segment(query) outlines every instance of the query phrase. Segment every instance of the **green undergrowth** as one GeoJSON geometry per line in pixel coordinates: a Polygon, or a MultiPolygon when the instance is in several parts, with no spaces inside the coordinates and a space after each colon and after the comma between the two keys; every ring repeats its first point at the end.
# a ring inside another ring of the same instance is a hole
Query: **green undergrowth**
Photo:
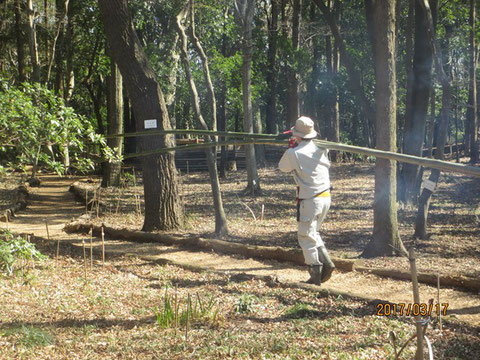
{"type": "Polygon", "coordinates": [[[18,236],[7,230],[2,229],[0,232],[0,271],[8,275],[11,275],[18,271],[22,271],[23,274],[28,270],[30,266],[34,266],[36,262],[45,260],[47,257],[37,250],[34,244],[33,244],[25,238],[18,236]]]}
{"type": "MultiPolygon", "coordinates": [[[[47,259],[45,266],[30,269],[36,281],[27,284],[21,277],[6,277],[0,281],[1,316],[0,331],[0,359],[156,359],[361,359],[376,360],[395,359],[395,350],[390,333],[395,333],[395,346],[397,350],[415,331],[414,319],[407,317],[376,317],[376,307],[363,301],[325,295],[304,289],[290,288],[254,279],[242,281],[233,279],[227,274],[204,272],[194,272],[171,265],[161,265],[130,257],[107,258],[105,268],[99,263],[91,269],[87,268],[87,280],[83,258],[60,257],[57,267],[54,259],[47,259]]],[[[428,327],[427,334],[433,345],[436,360],[480,358],[480,335],[472,328],[458,329],[445,320],[442,334],[435,322],[428,327]]],[[[413,340],[399,359],[410,359],[414,358],[415,344],[413,340]]]]}

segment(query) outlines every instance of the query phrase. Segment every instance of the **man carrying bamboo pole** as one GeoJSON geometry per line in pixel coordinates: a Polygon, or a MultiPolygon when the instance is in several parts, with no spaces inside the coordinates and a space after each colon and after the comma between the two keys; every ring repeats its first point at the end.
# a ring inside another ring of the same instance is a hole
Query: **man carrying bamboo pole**
{"type": "Polygon", "coordinates": [[[331,202],[330,190],[328,150],[316,146],[313,141],[317,134],[312,119],[302,116],[297,120],[295,125],[292,129],[292,134],[298,145],[290,148],[283,155],[278,165],[281,172],[292,173],[297,187],[297,206],[298,240],[304,254],[305,262],[309,267],[310,278],[307,283],[319,285],[329,279],[335,267],[331,259],[318,231],[330,207],[331,202]]]}

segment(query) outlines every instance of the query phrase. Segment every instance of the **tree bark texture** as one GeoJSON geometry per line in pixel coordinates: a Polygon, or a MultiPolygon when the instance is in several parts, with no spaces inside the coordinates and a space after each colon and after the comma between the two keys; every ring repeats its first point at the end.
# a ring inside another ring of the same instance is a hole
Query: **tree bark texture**
{"type": "MultiPolygon", "coordinates": [[[[123,90],[122,77],[117,65],[112,59],[110,69],[111,73],[107,80],[107,134],[112,135],[123,134],[123,124],[124,116],[123,112],[124,108],[123,99],[123,90]]],[[[105,164],[102,182],[102,187],[106,187],[110,186],[119,187],[120,185],[122,162],[109,162],[105,164]]],[[[116,155],[121,156],[123,152],[123,137],[107,138],[107,145],[114,150],[116,155]]]]}
{"type": "MultiPolygon", "coordinates": [[[[422,156],[425,134],[426,121],[428,109],[431,84],[432,52],[429,41],[427,37],[427,27],[425,14],[418,1],[415,4],[415,40],[413,60],[413,77],[411,101],[411,120],[407,121],[404,130],[404,153],[417,156],[422,156]]],[[[416,203],[419,192],[420,182],[420,167],[412,164],[404,164],[401,171],[402,181],[404,185],[404,195],[400,197],[408,204],[416,203]]]]}
{"type": "MultiPolygon", "coordinates": [[[[255,0],[235,0],[236,12],[236,18],[241,28],[242,38],[242,88],[243,110],[243,118],[244,132],[253,133],[253,113],[252,104],[251,81],[251,66],[253,51],[252,31],[255,0]]],[[[254,195],[261,191],[259,178],[257,169],[254,145],[245,145],[245,156],[247,172],[247,187],[244,192],[254,195]]]]}
{"type": "MultiPolygon", "coordinates": [[[[195,34],[194,25],[193,6],[190,6],[192,26],[191,33],[191,37],[195,47],[202,60],[203,69],[206,82],[209,89],[210,105],[212,114],[211,129],[209,128],[202,115],[200,105],[200,101],[196,86],[191,72],[191,68],[187,46],[187,36],[184,28],[182,24],[182,20],[185,16],[186,7],[177,15],[176,22],[176,27],[180,38],[181,48],[180,53],[190,91],[194,113],[197,120],[204,130],[216,130],[216,103],[214,90],[210,75],[207,58],[199,41],[195,34]]],[[[215,233],[220,236],[224,236],[228,235],[228,227],[224,209],[217,169],[216,154],[215,147],[206,149],[207,164],[208,168],[212,192],[215,214],[215,233]]],[[[207,136],[205,141],[211,141],[215,138],[207,136]]]]}
{"type": "Polygon", "coordinates": [[[22,6],[20,0],[16,0],[14,5],[15,9],[15,31],[17,51],[18,76],[18,81],[21,83],[26,80],[25,69],[25,64],[24,41],[24,37],[22,29],[22,6]]]}
{"type": "MultiPolygon", "coordinates": [[[[376,111],[377,149],[392,151],[396,151],[396,76],[395,53],[395,0],[387,0],[383,1],[376,1],[375,8],[376,38],[376,69],[375,73],[376,81],[376,111]]],[[[362,255],[366,257],[387,256],[406,251],[403,245],[398,232],[396,196],[396,162],[384,159],[377,159],[375,170],[374,223],[373,237],[365,249],[362,255]]]]}
{"type": "MultiPolygon", "coordinates": [[[[112,56],[119,67],[123,77],[125,86],[131,101],[135,117],[137,132],[145,129],[144,120],[156,119],[158,126],[161,130],[166,130],[171,128],[163,94],[155,78],[155,74],[141,46],[132,23],[127,4],[127,0],[100,0],[99,5],[107,39],[110,45],[112,56]]],[[[150,155],[142,157],[145,206],[145,218],[143,229],[145,231],[175,229],[183,224],[183,212],[178,189],[177,176],[174,160],[174,152],[163,155],[150,155]]],[[[149,151],[162,147],[174,147],[174,136],[169,136],[143,137],[140,141],[140,151],[149,151]]]]}

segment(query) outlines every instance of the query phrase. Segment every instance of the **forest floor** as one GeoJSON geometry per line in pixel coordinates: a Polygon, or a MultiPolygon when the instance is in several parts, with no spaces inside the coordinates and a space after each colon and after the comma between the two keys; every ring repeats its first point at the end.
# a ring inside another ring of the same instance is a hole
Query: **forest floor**
{"type": "MultiPolygon", "coordinates": [[[[307,278],[304,268],[272,261],[263,261],[169,247],[156,244],[136,244],[111,239],[107,241],[105,267],[98,260],[99,240],[95,239],[95,261],[91,269],[88,262],[86,278],[81,248],[82,240],[89,242],[88,236],[62,233],[63,224],[84,213],[84,204],[75,203],[67,188],[76,178],[63,179],[48,175],[39,189],[33,189],[29,207],[8,225],[17,233],[27,232],[46,237],[45,220],[49,225],[49,235],[53,241],[60,239],[60,258],[55,262],[55,243],[36,240],[41,250],[50,256],[50,260],[22,275],[10,278],[1,278],[0,297],[5,305],[0,310],[0,358],[66,358],[184,359],[189,358],[260,358],[379,359],[394,358],[389,332],[394,331],[400,344],[415,331],[411,316],[376,316],[378,308],[370,302],[327,294],[325,290],[352,290],[360,295],[396,302],[411,303],[411,283],[352,272],[338,272],[321,288],[300,288],[297,283],[307,278]],[[202,299],[203,305],[213,298],[210,309],[190,324],[186,335],[185,323],[177,330],[159,326],[157,314],[163,314],[166,288],[171,297],[177,291],[181,313],[188,296],[202,299]],[[205,270],[190,269],[191,263],[205,270]]],[[[480,268],[478,253],[478,182],[468,178],[447,175],[433,201],[431,224],[432,237],[419,244],[419,269],[477,276],[480,268]]],[[[222,181],[227,215],[232,236],[227,240],[255,244],[296,247],[292,180],[272,169],[261,170],[264,196],[253,198],[240,196],[246,175],[242,172],[231,173],[222,181]],[[259,219],[261,204],[265,207],[264,220],[259,219]],[[256,214],[256,221],[246,206],[256,214]]],[[[321,233],[334,256],[351,258],[357,256],[369,238],[372,219],[373,184],[372,165],[338,164],[332,170],[334,203],[321,233]]],[[[448,288],[441,288],[441,302],[449,302],[449,315],[445,318],[443,331],[439,331],[436,316],[428,334],[433,343],[436,359],[471,359],[480,357],[480,302],[479,295],[448,288]]],[[[131,186],[118,190],[102,190],[100,198],[103,203],[97,220],[94,212],[91,220],[110,225],[139,229],[142,225],[137,203],[143,212],[140,187],[131,186]]],[[[182,175],[182,192],[186,204],[188,233],[212,237],[213,225],[207,174],[182,175]]],[[[402,236],[407,245],[411,244],[413,209],[402,209],[399,216],[402,236]]],[[[409,268],[407,259],[384,258],[366,261],[371,266],[409,268]]],[[[436,295],[435,288],[423,284],[420,289],[423,302],[436,295]]],[[[96,189],[99,181],[93,177],[85,186],[96,189]]],[[[413,345],[401,357],[412,358],[413,345]]]]}

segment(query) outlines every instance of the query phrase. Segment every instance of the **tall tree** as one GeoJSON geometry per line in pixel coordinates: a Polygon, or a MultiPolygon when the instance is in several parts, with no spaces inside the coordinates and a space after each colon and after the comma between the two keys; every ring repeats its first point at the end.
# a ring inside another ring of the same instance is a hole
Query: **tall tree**
{"type": "MultiPolygon", "coordinates": [[[[128,8],[127,0],[100,0],[99,5],[106,35],[110,46],[112,56],[119,67],[123,77],[125,86],[130,98],[135,116],[137,131],[145,130],[145,120],[155,120],[160,130],[166,130],[171,128],[164,97],[161,89],[156,80],[155,73],[143,50],[132,23],[128,8]]],[[[178,188],[177,177],[173,152],[165,155],[159,155],[153,154],[142,157],[142,163],[145,205],[145,220],[143,226],[143,231],[166,230],[179,227],[183,222],[183,213],[178,188]]],[[[175,146],[173,136],[143,137],[140,147],[142,151],[151,151],[161,147],[170,147],[175,146]]]]}
{"type": "MultiPolygon", "coordinates": [[[[251,78],[252,46],[252,37],[253,19],[255,7],[255,0],[235,0],[235,13],[237,22],[241,28],[242,38],[242,88],[243,110],[243,114],[244,132],[253,133],[253,116],[252,101],[251,78]]],[[[244,192],[253,195],[261,192],[260,183],[257,169],[254,145],[245,145],[245,152],[247,172],[247,187],[244,192]]]]}
{"type": "MultiPolygon", "coordinates": [[[[326,60],[327,64],[326,71],[327,80],[326,82],[328,87],[326,101],[326,134],[327,140],[334,142],[340,142],[340,124],[339,101],[339,97],[337,83],[337,75],[339,70],[340,60],[340,55],[337,40],[333,39],[333,44],[331,36],[326,36],[326,60]]],[[[336,16],[338,16],[338,12],[339,1],[328,0],[328,5],[336,16]]],[[[335,162],[337,159],[338,152],[332,150],[331,155],[331,160],[335,162]]]]}
{"type": "Polygon", "coordinates": [[[349,77],[349,81],[352,91],[360,104],[363,113],[363,117],[366,121],[365,128],[369,130],[367,133],[368,137],[367,141],[369,146],[373,146],[375,136],[374,123],[375,115],[374,110],[364,91],[359,71],[355,67],[349,54],[344,40],[342,36],[334,14],[325,3],[324,0],[314,0],[314,2],[322,12],[336,42],[345,67],[349,77]]]}
{"type": "MultiPolygon", "coordinates": [[[[427,0],[419,0],[424,11],[428,27],[428,35],[430,44],[435,61],[435,65],[437,76],[442,86],[442,108],[440,122],[436,135],[436,142],[437,148],[435,154],[435,158],[443,161],[445,145],[447,140],[449,121],[451,109],[451,90],[450,77],[446,73],[450,73],[449,48],[449,38],[451,35],[451,28],[447,26],[445,31],[446,41],[446,45],[443,51],[443,60],[441,54],[441,50],[437,44],[434,32],[434,26],[432,18],[432,13],[427,0]]],[[[428,179],[430,186],[424,186],[419,199],[419,205],[415,222],[415,237],[423,239],[426,239],[427,235],[426,229],[429,207],[432,195],[437,185],[440,175],[440,170],[433,169],[428,179]]]]}
{"type": "MultiPolygon", "coordinates": [[[[195,116],[204,130],[211,130],[216,131],[216,101],[215,94],[211,78],[207,57],[196,35],[195,26],[193,0],[189,0],[181,12],[177,15],[176,22],[177,31],[178,31],[181,43],[181,57],[184,64],[184,68],[189,86],[192,100],[192,105],[195,116]],[[190,7],[191,21],[190,34],[194,47],[199,54],[202,61],[203,71],[209,94],[211,116],[210,129],[205,121],[200,108],[200,100],[194,80],[191,72],[191,68],[187,46],[187,38],[182,21],[186,14],[190,7]]],[[[207,164],[209,172],[211,186],[215,213],[215,233],[220,236],[224,236],[228,235],[228,227],[223,205],[217,168],[216,153],[215,148],[206,149],[207,164]]],[[[215,136],[205,138],[208,142],[215,139],[215,136]]]]}
{"type": "Polygon", "coordinates": [[[22,30],[22,4],[20,0],[15,0],[15,30],[17,50],[18,78],[19,82],[23,82],[26,80],[25,69],[24,41],[24,38],[22,30]]]}
{"type": "Polygon", "coordinates": [[[267,55],[268,63],[268,67],[266,71],[266,80],[268,87],[268,91],[266,103],[266,132],[270,134],[278,133],[276,106],[277,86],[278,75],[277,72],[278,69],[276,60],[278,47],[278,27],[279,5],[279,0],[271,0],[271,4],[270,17],[267,12],[268,34],[268,50],[267,55]]]}
{"type": "MultiPolygon", "coordinates": [[[[415,1],[415,40],[413,60],[413,77],[411,101],[411,111],[407,111],[407,115],[411,116],[411,119],[405,121],[404,136],[404,153],[417,156],[422,156],[424,141],[427,115],[431,85],[432,56],[432,52],[427,35],[427,27],[426,18],[423,10],[418,1],[415,1]]],[[[412,164],[403,164],[401,174],[404,187],[401,191],[405,192],[399,197],[408,204],[416,203],[420,187],[420,166],[412,164]]]]}
{"type": "MultiPolygon", "coordinates": [[[[376,87],[376,113],[377,149],[389,151],[396,151],[396,75],[395,48],[395,0],[375,1],[376,52],[375,57],[376,67],[375,71],[376,87]]],[[[406,252],[398,232],[396,194],[396,161],[384,159],[377,159],[375,169],[374,224],[372,240],[368,243],[362,255],[368,257],[392,255],[401,252],[406,252]]]]}
{"type": "Polygon", "coordinates": [[[295,63],[296,53],[299,48],[301,5],[301,0],[293,0],[291,45],[292,47],[293,56],[291,56],[291,62],[287,68],[287,88],[286,111],[286,120],[287,128],[289,128],[295,124],[295,122],[299,116],[299,96],[298,98],[299,85],[298,76],[295,63]]]}
{"type": "Polygon", "coordinates": [[[477,104],[476,73],[477,61],[476,57],[477,55],[477,47],[475,39],[476,9],[476,0],[470,0],[469,23],[470,30],[469,33],[469,82],[468,89],[469,91],[467,113],[467,125],[466,130],[468,139],[467,143],[469,147],[470,158],[470,162],[474,163],[478,162],[479,156],[477,127],[478,129],[477,104]]]}
{"type": "Polygon", "coordinates": [[[35,11],[33,5],[33,0],[27,0],[27,5],[26,9],[28,18],[27,25],[28,40],[29,46],[30,55],[33,71],[32,77],[35,82],[40,82],[40,68],[38,50],[36,31],[35,20],[35,11]]]}
{"type": "MultiPolygon", "coordinates": [[[[122,76],[117,65],[112,58],[110,66],[110,70],[111,72],[107,80],[107,135],[118,135],[123,133],[123,127],[124,113],[122,76]]],[[[120,186],[121,174],[121,167],[122,163],[119,161],[111,162],[105,164],[103,171],[102,187],[112,186],[116,187],[120,186]]],[[[123,138],[121,137],[113,137],[107,139],[107,145],[114,150],[117,156],[122,156],[123,138]]]]}

